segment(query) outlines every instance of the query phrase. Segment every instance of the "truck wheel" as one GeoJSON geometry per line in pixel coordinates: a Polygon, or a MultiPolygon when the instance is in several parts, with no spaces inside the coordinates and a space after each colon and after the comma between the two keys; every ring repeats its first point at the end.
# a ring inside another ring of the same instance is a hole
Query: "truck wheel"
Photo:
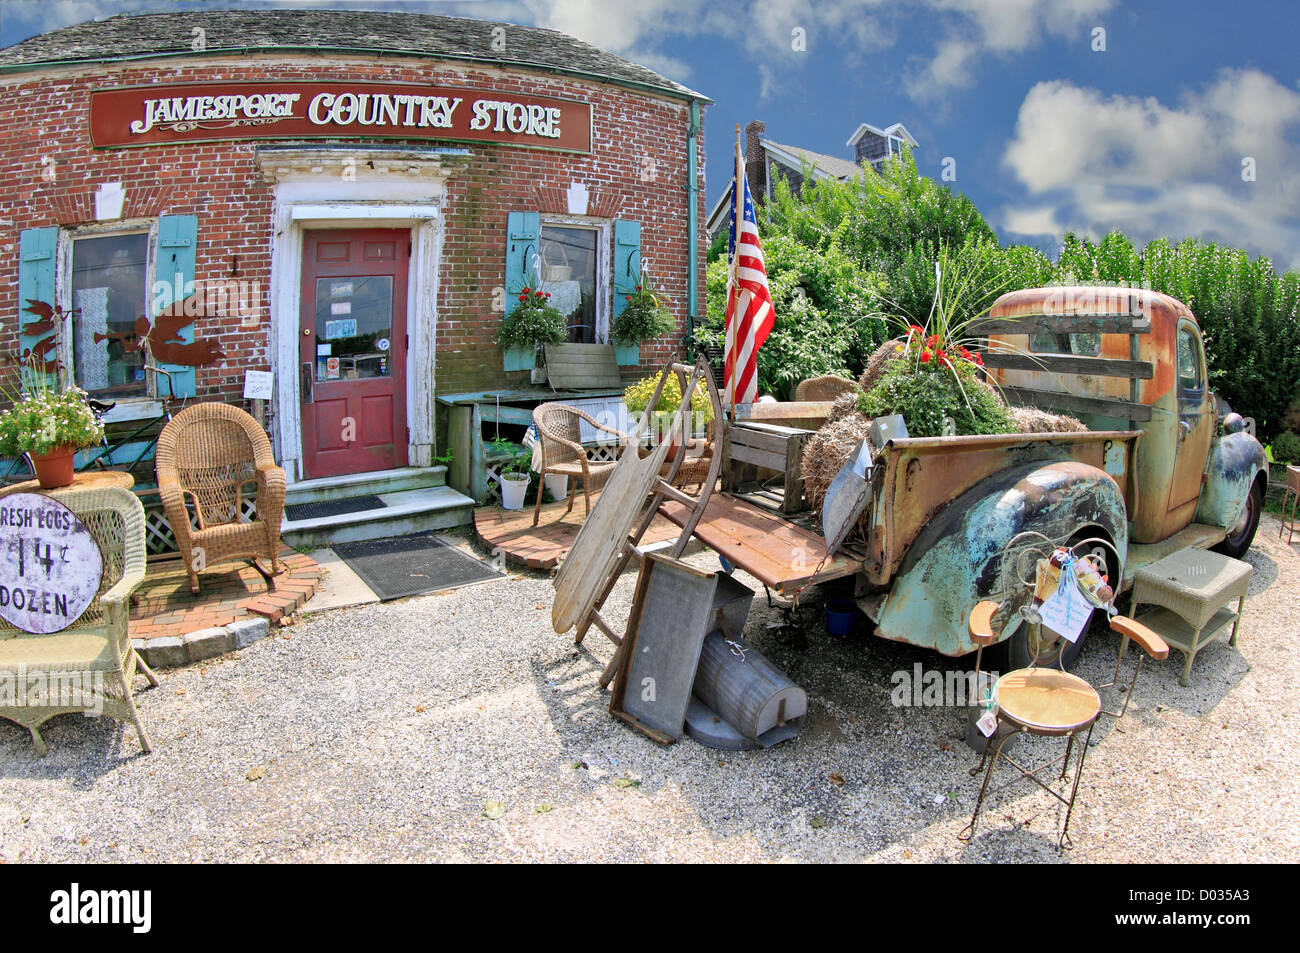
{"type": "Polygon", "coordinates": [[[1211,550],[1233,558],[1239,559],[1249,550],[1258,527],[1262,508],[1263,494],[1259,483],[1255,482],[1252,486],[1241,518],[1220,544],[1213,546],[1211,550]]]}
{"type": "MultiPolygon", "coordinates": [[[[1017,618],[1012,624],[1016,626],[1011,635],[986,651],[988,668],[1003,674],[1035,664],[1041,667],[1060,667],[1069,669],[1082,650],[1091,626],[1086,627],[1075,644],[1055,637],[1042,642],[1036,641],[1035,626],[1017,618]],[[1062,656],[1058,664],[1058,655],[1062,656]]],[[[1039,631],[1046,633],[1040,626],[1039,631]]]]}

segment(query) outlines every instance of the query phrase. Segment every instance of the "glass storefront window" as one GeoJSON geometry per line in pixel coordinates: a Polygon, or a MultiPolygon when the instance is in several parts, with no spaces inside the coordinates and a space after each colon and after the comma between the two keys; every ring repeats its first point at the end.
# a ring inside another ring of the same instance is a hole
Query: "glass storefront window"
{"type": "Polygon", "coordinates": [[[72,248],[73,335],[71,359],[75,383],[87,391],[106,397],[146,396],[148,388],[145,371],[146,353],[141,347],[137,322],[147,316],[147,232],[75,239],[72,248]]]}

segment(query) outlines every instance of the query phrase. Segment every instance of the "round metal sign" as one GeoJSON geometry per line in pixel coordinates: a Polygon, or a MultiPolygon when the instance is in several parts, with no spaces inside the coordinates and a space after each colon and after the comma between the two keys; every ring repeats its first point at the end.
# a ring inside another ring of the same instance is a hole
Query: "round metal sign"
{"type": "Polygon", "coordinates": [[[103,558],[95,537],[70,509],[46,495],[19,493],[0,499],[0,617],[27,632],[44,634],[56,632],[73,625],[97,596],[103,573],[103,558]]]}

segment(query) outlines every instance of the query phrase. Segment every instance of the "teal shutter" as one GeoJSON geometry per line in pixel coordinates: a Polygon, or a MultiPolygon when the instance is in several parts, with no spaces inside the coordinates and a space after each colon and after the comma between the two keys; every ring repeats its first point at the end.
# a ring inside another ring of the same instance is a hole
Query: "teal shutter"
{"type": "MultiPolygon", "coordinates": [[[[196,270],[197,217],[192,215],[174,215],[159,217],[155,261],[155,282],[151,320],[156,319],[158,312],[186,297],[187,289],[193,293],[196,270]]],[[[169,372],[174,397],[194,397],[196,393],[195,368],[161,363],[161,367],[169,372]]],[[[186,343],[193,343],[195,330],[191,324],[181,329],[177,337],[186,343]]],[[[166,379],[159,376],[158,387],[159,396],[166,396],[166,379]]]]}
{"type": "Polygon", "coordinates": [[[638,221],[616,220],[614,224],[613,301],[613,316],[617,318],[627,306],[625,296],[632,294],[641,279],[641,225],[638,221]]]}
{"type": "Polygon", "coordinates": [[[538,279],[537,273],[540,244],[540,214],[536,212],[510,212],[508,216],[505,258],[505,290],[504,313],[508,315],[512,310],[522,289],[527,286],[531,287],[538,279]]]}
{"type": "MultiPolygon", "coordinates": [[[[24,229],[20,233],[20,253],[17,309],[19,328],[38,320],[37,316],[25,310],[28,306],[28,300],[38,300],[53,307],[55,303],[56,254],[59,228],[54,227],[24,229]]],[[[43,340],[49,342],[36,356],[40,359],[54,359],[56,355],[52,347],[55,332],[47,332],[43,335],[20,334],[19,349],[20,356],[43,340]]]]}

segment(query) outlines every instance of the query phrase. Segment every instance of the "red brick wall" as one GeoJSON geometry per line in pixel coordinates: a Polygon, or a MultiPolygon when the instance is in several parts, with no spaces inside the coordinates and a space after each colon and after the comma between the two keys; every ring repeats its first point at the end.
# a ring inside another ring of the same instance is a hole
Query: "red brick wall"
{"type": "MultiPolygon", "coordinates": [[[[505,375],[493,338],[501,315],[492,311],[493,288],[503,285],[507,212],[538,209],[540,197],[575,181],[585,184],[602,211],[642,222],[642,256],[652,260],[655,278],[679,322],[678,334],[642,345],[641,360],[646,369],[678,355],[687,312],[687,194],[685,187],[689,105],[611,86],[542,74],[387,61],[382,64],[287,57],[235,62],[229,59],[121,67],[93,67],[47,79],[36,73],[0,79],[0,248],[5,264],[0,269],[0,350],[13,351],[17,343],[18,233],[28,227],[90,222],[95,188],[106,182],[122,182],[128,194],[123,218],[192,213],[198,216],[197,279],[207,281],[228,278],[236,255],[240,279],[261,282],[260,322],[256,329],[208,316],[196,320],[196,337],[218,340],[226,356],[219,364],[196,371],[200,399],[241,402],[243,369],[270,367],[267,330],[272,191],[254,166],[255,143],[188,144],[93,151],[88,143],[89,91],[110,86],[271,78],[297,81],[355,79],[440,84],[527,92],[589,101],[593,107],[593,155],[580,155],[477,144],[465,145],[474,158],[449,180],[439,299],[436,382],[438,392],[479,389],[526,380],[526,373],[505,375]],[[44,178],[46,155],[56,161],[54,182],[44,178]]],[[[704,195],[702,177],[697,191],[699,312],[703,314],[704,195]]]]}

